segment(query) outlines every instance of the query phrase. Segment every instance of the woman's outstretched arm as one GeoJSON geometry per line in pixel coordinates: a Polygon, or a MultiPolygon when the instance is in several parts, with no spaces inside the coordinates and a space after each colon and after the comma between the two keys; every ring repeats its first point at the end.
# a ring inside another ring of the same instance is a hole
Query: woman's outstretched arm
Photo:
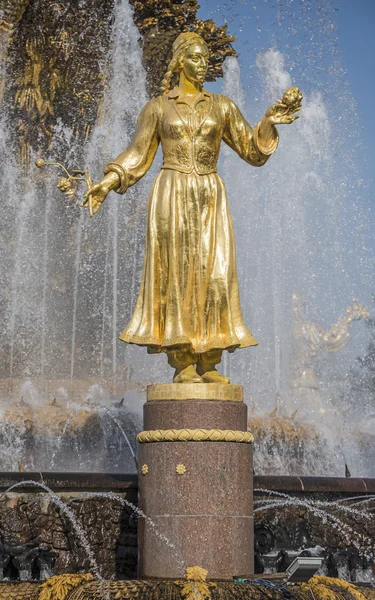
{"type": "Polygon", "coordinates": [[[158,97],[148,102],[142,110],[138,118],[135,133],[128,147],[113,161],[106,165],[104,171],[105,175],[103,179],[88,190],[85,195],[84,206],[89,206],[91,200],[92,214],[96,213],[110,191],[114,190],[119,193],[125,193],[128,188],[143,177],[150,167],[154,159],[159,143],[158,127],[160,106],[158,97]]]}
{"type": "Polygon", "coordinates": [[[298,116],[291,113],[286,105],[279,101],[270,107],[261,121],[253,129],[234,102],[225,96],[221,96],[222,111],[224,122],[224,132],[223,139],[233,150],[237,152],[242,159],[254,166],[263,166],[276,149],[278,145],[278,134],[275,124],[290,123],[294,121],[298,116]]]}

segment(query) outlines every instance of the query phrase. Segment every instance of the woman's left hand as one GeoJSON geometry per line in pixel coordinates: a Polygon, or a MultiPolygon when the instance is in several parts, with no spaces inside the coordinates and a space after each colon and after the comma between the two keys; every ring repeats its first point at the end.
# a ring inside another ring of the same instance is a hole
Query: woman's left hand
{"type": "Polygon", "coordinates": [[[269,107],[265,114],[265,118],[269,124],[273,125],[282,124],[289,124],[291,123],[300,117],[300,115],[293,114],[300,110],[301,106],[291,109],[285,103],[278,102],[269,107]]]}
{"type": "Polygon", "coordinates": [[[283,124],[290,124],[301,116],[295,114],[301,109],[303,96],[299,88],[295,86],[289,88],[285,91],[281,100],[277,100],[267,111],[265,115],[265,119],[270,125],[283,124]]]}

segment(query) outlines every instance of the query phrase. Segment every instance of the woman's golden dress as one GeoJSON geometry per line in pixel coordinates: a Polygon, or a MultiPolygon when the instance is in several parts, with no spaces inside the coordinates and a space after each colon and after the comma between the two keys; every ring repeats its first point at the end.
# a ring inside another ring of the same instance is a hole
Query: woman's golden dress
{"type": "Polygon", "coordinates": [[[254,166],[262,166],[277,147],[277,133],[275,127],[273,139],[265,147],[258,138],[258,125],[253,130],[234,103],[228,97],[203,91],[191,107],[179,99],[180,92],[177,87],[167,94],[150,100],[140,113],[134,137],[129,147],[105,168],[105,174],[113,170],[119,175],[121,183],[116,191],[122,193],[141,178],[151,166],[160,142],[162,146],[164,160],[161,172],[155,179],[149,199],[145,256],[139,297],[130,322],[119,338],[125,342],[148,346],[149,351],[166,351],[178,347],[188,347],[196,353],[203,353],[215,349],[232,350],[258,344],[244,324],[240,304],[236,267],[234,232],[224,184],[216,170],[222,139],[247,162],[254,166]]]}

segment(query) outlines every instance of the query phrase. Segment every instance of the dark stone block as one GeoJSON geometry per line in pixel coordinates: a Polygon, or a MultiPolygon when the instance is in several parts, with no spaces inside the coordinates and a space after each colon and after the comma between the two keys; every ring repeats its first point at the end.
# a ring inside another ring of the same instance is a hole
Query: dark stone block
{"type": "Polygon", "coordinates": [[[247,407],[244,403],[227,401],[188,400],[184,401],[161,401],[147,402],[144,406],[144,430],[163,429],[183,429],[181,428],[194,429],[198,428],[207,429],[231,429],[245,431],[247,430],[247,407]]]}

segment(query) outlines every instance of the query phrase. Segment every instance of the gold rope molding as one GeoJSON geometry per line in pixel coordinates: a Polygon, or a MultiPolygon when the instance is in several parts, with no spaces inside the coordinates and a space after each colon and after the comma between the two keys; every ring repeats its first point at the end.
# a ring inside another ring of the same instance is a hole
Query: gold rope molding
{"type": "Polygon", "coordinates": [[[204,429],[171,429],[169,430],[155,430],[143,431],[137,435],[137,441],[140,443],[163,442],[196,441],[230,442],[245,443],[253,443],[254,439],[253,434],[249,432],[234,430],[226,430],[212,429],[208,430],[204,429]]]}

